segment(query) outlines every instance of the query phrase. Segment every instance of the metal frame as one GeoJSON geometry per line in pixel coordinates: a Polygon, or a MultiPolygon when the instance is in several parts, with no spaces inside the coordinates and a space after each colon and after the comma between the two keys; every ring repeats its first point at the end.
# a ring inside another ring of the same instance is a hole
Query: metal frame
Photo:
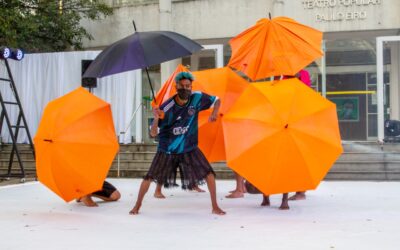
{"type": "Polygon", "coordinates": [[[6,67],[9,79],[4,78],[0,78],[1,81],[10,82],[10,87],[16,101],[4,101],[3,96],[0,91],[0,103],[2,110],[0,116],[0,134],[3,126],[4,119],[5,119],[8,130],[12,140],[12,148],[9,161],[7,174],[0,175],[0,177],[10,178],[11,177],[22,177],[21,181],[24,182],[25,180],[25,171],[23,166],[23,162],[17,145],[18,134],[20,129],[25,129],[28,139],[34,157],[35,159],[35,153],[32,140],[27,123],[23,110],[21,103],[9,65],[7,58],[3,59],[4,60],[6,67]],[[5,105],[16,105],[19,109],[17,121],[15,125],[12,125],[5,105]],[[14,154],[16,154],[19,165],[21,172],[16,174],[11,172],[14,159],[14,154]],[[15,129],[15,132],[12,130],[15,129]]]}
{"type": "Polygon", "coordinates": [[[215,51],[215,62],[216,68],[220,68],[224,66],[223,48],[223,44],[215,44],[211,45],[201,45],[203,46],[203,50],[211,50],[215,51]]]}
{"type": "Polygon", "coordinates": [[[378,113],[377,117],[378,137],[378,141],[383,143],[384,135],[384,71],[383,66],[384,68],[383,61],[383,42],[400,42],[400,36],[383,36],[376,38],[376,50],[377,80],[377,113],[378,113]]]}

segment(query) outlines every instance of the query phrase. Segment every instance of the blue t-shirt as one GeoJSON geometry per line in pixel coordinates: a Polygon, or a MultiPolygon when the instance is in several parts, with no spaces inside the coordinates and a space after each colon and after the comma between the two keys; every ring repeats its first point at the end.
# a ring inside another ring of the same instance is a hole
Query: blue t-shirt
{"type": "Polygon", "coordinates": [[[190,97],[187,103],[183,106],[178,105],[175,101],[175,96],[169,99],[160,106],[160,108],[165,114],[164,118],[158,122],[159,130],[159,141],[158,150],[170,154],[179,154],[189,152],[196,148],[198,144],[198,113],[203,110],[209,109],[218,98],[201,92],[193,92],[190,97]]]}

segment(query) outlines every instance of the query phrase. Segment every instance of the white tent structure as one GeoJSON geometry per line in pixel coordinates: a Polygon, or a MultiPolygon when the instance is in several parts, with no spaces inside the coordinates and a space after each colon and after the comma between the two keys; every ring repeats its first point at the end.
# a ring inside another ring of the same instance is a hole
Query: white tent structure
{"type": "MultiPolygon", "coordinates": [[[[81,51],[79,52],[45,53],[35,54],[27,54],[22,61],[9,60],[11,70],[32,137],[35,135],[44,108],[48,102],[65,94],[73,90],[81,85],[81,60],[92,60],[97,56],[100,51],[81,51]]],[[[136,70],[98,79],[97,87],[92,93],[111,104],[116,131],[116,134],[126,130],[131,120],[132,115],[137,106],[141,103],[141,70],[136,70]]],[[[131,143],[134,136],[136,142],[142,142],[141,120],[142,116],[141,109],[138,109],[132,127],[126,131],[124,138],[120,138],[120,143],[131,143]]],[[[6,86],[7,82],[2,81],[0,87],[1,93],[5,101],[12,99],[13,97],[10,87],[6,86]]],[[[8,78],[6,67],[4,61],[0,61],[0,78],[8,78]]],[[[12,142],[8,134],[8,129],[4,126],[1,134],[2,142],[12,142]]],[[[18,142],[23,143],[27,142],[28,140],[24,130],[22,130],[18,142]]],[[[11,121],[15,121],[17,117],[17,110],[10,109],[11,117],[11,121]]]]}

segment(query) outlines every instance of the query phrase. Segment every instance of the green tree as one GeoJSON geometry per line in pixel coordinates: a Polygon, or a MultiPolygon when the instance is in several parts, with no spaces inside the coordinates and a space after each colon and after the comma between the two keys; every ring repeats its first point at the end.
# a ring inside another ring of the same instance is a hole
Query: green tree
{"type": "Polygon", "coordinates": [[[62,51],[82,48],[82,41],[84,38],[93,39],[91,35],[79,24],[82,19],[98,20],[112,14],[112,8],[108,6],[100,0],[0,0],[0,46],[18,47],[30,52],[41,52],[62,51]]]}

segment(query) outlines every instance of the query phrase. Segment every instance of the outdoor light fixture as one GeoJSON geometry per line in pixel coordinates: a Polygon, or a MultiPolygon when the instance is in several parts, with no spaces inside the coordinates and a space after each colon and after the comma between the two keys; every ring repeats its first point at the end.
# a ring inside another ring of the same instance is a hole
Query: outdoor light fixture
{"type": "Polygon", "coordinates": [[[5,46],[1,46],[0,49],[0,59],[8,59],[8,58],[20,61],[21,60],[24,58],[24,52],[20,49],[14,48],[10,48],[5,46]]]}
{"type": "Polygon", "coordinates": [[[11,58],[19,61],[23,59],[24,57],[24,52],[20,49],[11,49],[11,58]]]}
{"type": "Polygon", "coordinates": [[[0,47],[0,58],[3,59],[9,58],[11,56],[11,52],[10,48],[6,47],[2,46],[4,47],[0,47]]]}

